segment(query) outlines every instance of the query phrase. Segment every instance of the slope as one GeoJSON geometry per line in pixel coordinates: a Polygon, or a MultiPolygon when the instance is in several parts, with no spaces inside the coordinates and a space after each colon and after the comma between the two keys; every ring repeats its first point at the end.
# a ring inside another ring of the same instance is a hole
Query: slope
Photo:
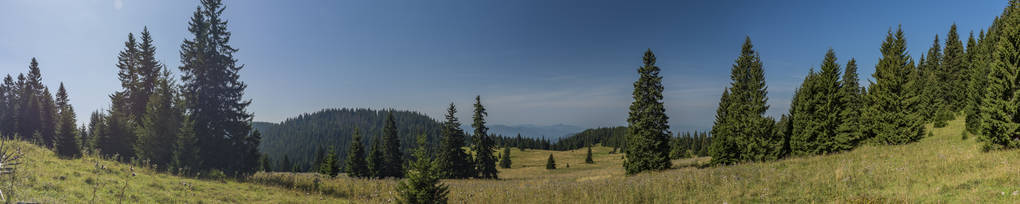
{"type": "Polygon", "coordinates": [[[1,188],[6,196],[12,196],[17,201],[29,201],[43,203],[115,203],[119,202],[130,203],[323,203],[340,203],[347,202],[339,198],[313,194],[277,187],[264,186],[230,180],[204,180],[181,177],[165,173],[159,173],[147,168],[136,167],[91,156],[70,160],[57,158],[52,151],[21,141],[14,141],[7,144],[20,147],[25,156],[14,176],[14,191],[10,187],[11,175],[0,176],[1,188]]]}

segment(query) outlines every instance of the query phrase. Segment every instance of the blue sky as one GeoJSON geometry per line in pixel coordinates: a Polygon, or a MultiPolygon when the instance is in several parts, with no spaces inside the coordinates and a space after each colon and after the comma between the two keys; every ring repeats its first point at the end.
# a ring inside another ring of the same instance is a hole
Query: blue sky
{"type": "MultiPolygon", "coordinates": [[[[864,82],[869,78],[879,57],[879,46],[887,30],[901,24],[906,33],[910,53],[916,58],[930,47],[935,33],[943,38],[953,22],[957,23],[962,36],[988,26],[1006,5],[1008,1],[679,1],[554,1],[532,0],[508,1],[400,1],[282,1],[226,0],[229,29],[233,32],[232,45],[241,50],[236,56],[246,67],[241,73],[257,120],[275,122],[305,112],[337,107],[395,108],[419,111],[438,118],[450,101],[459,105],[461,121],[468,121],[473,96],[480,94],[490,113],[489,122],[499,124],[567,124],[585,127],[624,125],[632,87],[643,51],[650,48],[656,53],[664,78],[666,105],[673,130],[710,130],[719,96],[728,82],[729,70],[745,36],[750,36],[764,61],[771,107],[767,114],[777,116],[787,111],[792,93],[811,67],[818,67],[827,48],[834,48],[841,63],[855,56],[864,82]]],[[[147,25],[158,45],[158,58],[175,72],[179,64],[179,44],[188,36],[186,25],[199,1],[101,0],[6,0],[0,2],[0,74],[25,72],[31,56],[39,59],[45,83],[54,89],[61,81],[67,85],[80,120],[86,120],[89,112],[109,106],[108,94],[119,89],[114,62],[129,32],[138,33],[147,25]]]]}

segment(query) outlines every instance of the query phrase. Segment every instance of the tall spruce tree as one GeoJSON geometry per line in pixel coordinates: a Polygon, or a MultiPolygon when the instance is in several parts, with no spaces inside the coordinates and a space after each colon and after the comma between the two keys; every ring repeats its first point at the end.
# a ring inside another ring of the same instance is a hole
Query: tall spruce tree
{"type": "Polygon", "coordinates": [[[474,136],[476,137],[475,152],[475,168],[480,178],[487,179],[498,179],[496,164],[496,159],[493,153],[495,146],[494,142],[488,134],[485,119],[487,115],[486,109],[481,103],[480,96],[476,96],[476,101],[474,105],[474,110],[472,127],[474,128],[474,136]]]}
{"type": "Polygon", "coordinates": [[[984,52],[983,46],[978,45],[979,41],[974,38],[973,32],[971,32],[968,40],[966,53],[967,57],[968,73],[967,101],[965,113],[966,129],[970,134],[976,134],[980,132],[981,120],[981,113],[980,108],[982,103],[981,102],[984,95],[984,90],[983,90],[986,79],[986,67],[983,61],[984,52]]]}
{"type": "Polygon", "coordinates": [[[957,26],[954,22],[948,32],[945,44],[945,48],[942,60],[941,69],[942,76],[938,78],[941,80],[943,97],[945,102],[945,106],[947,113],[941,113],[944,115],[936,118],[941,121],[952,120],[954,117],[946,117],[945,114],[951,115],[959,111],[963,110],[966,104],[966,89],[968,84],[966,56],[963,44],[957,31],[957,26]]]}
{"type": "Polygon", "coordinates": [[[841,82],[842,86],[840,90],[840,103],[844,106],[839,115],[841,122],[837,128],[837,133],[835,138],[836,142],[835,150],[843,151],[852,149],[861,143],[864,138],[862,128],[861,113],[864,107],[862,95],[863,89],[859,84],[856,61],[852,57],[847,64],[841,82]]]}
{"type": "Polygon", "coordinates": [[[664,170],[670,168],[669,153],[670,149],[669,142],[670,135],[668,121],[663,103],[663,91],[662,78],[659,74],[661,69],[655,65],[657,59],[649,48],[643,55],[643,66],[638,68],[639,78],[634,84],[633,96],[634,100],[630,106],[628,115],[627,144],[625,159],[623,165],[628,175],[650,170],[664,170]]]}
{"type": "Polygon", "coordinates": [[[176,103],[178,101],[174,86],[171,81],[169,72],[164,72],[156,83],[156,88],[149,94],[149,98],[146,102],[146,109],[136,130],[137,139],[134,147],[135,151],[139,158],[148,160],[162,167],[167,167],[172,163],[174,147],[166,144],[176,144],[184,115],[182,107],[176,103]]]}
{"type": "Polygon", "coordinates": [[[16,132],[16,117],[18,112],[17,108],[18,100],[18,92],[17,87],[14,83],[12,76],[8,74],[4,77],[3,82],[0,86],[4,91],[3,99],[3,106],[2,108],[6,110],[0,117],[0,135],[7,138],[12,137],[16,132]]]}
{"type": "Polygon", "coordinates": [[[790,138],[790,145],[793,154],[803,155],[832,153],[837,151],[836,131],[841,121],[839,115],[843,108],[840,95],[841,86],[840,79],[841,70],[833,50],[829,48],[821,65],[821,70],[817,73],[811,72],[798,90],[798,99],[794,105],[797,111],[792,119],[793,129],[790,138]]]}
{"type": "Polygon", "coordinates": [[[231,32],[227,31],[227,21],[221,17],[224,10],[222,0],[202,0],[191,19],[188,30],[193,35],[184,41],[180,48],[182,91],[187,101],[187,109],[195,123],[194,132],[198,139],[201,158],[207,162],[202,163],[202,169],[219,169],[234,175],[252,173],[257,166],[257,148],[259,140],[251,130],[252,114],[246,110],[252,100],[244,100],[244,91],[248,85],[241,81],[239,73],[244,66],[239,64],[234,55],[238,50],[229,44],[231,32]]]}
{"type": "Polygon", "coordinates": [[[1020,57],[1020,2],[1011,0],[1007,10],[1001,19],[1001,25],[997,42],[992,53],[992,62],[988,70],[987,83],[981,108],[983,119],[981,127],[983,146],[984,150],[1010,149],[1020,147],[1020,112],[1017,108],[1020,104],[1020,98],[1017,93],[1020,83],[1016,79],[1020,72],[1020,61],[1016,60],[1020,57]]]}
{"type": "Polygon", "coordinates": [[[454,104],[450,103],[449,107],[445,116],[446,121],[442,125],[440,145],[438,152],[437,167],[440,171],[441,178],[468,178],[477,175],[473,167],[473,163],[471,162],[470,155],[465,152],[464,148],[464,133],[460,126],[461,125],[458,119],[455,115],[457,111],[454,104]]]}
{"type": "Polygon", "coordinates": [[[765,161],[778,159],[783,156],[783,139],[772,134],[775,124],[774,120],[763,115],[768,108],[767,101],[767,87],[765,83],[763,65],[758,54],[754,49],[749,37],[747,37],[742,47],[740,56],[736,59],[731,71],[731,84],[720,103],[720,109],[716,116],[716,122],[713,127],[712,164],[731,164],[742,161],[765,161]]]}
{"type": "Polygon", "coordinates": [[[76,116],[69,100],[68,94],[62,82],[56,95],[56,104],[58,111],[57,136],[55,146],[57,154],[63,157],[74,157],[79,156],[81,152],[77,137],[76,116]]]}
{"type": "Polygon", "coordinates": [[[384,178],[388,177],[401,178],[404,176],[403,164],[404,166],[403,154],[400,149],[400,142],[397,133],[397,129],[394,117],[392,111],[389,111],[386,120],[385,119],[382,135],[382,150],[384,163],[382,164],[379,177],[384,178]]]}
{"type": "Polygon", "coordinates": [[[913,83],[912,88],[919,101],[918,104],[912,107],[912,111],[917,112],[926,122],[938,122],[937,117],[946,107],[947,103],[945,94],[947,84],[941,79],[947,76],[944,75],[942,50],[938,35],[936,35],[934,40],[926,55],[922,54],[915,71],[912,71],[909,75],[909,80],[913,83]]]}
{"type": "Polygon", "coordinates": [[[36,130],[42,135],[42,141],[44,146],[52,148],[55,144],[56,138],[58,111],[51,93],[48,87],[44,87],[42,94],[39,98],[40,99],[38,105],[40,108],[40,129],[36,130]]]}
{"type": "Polygon", "coordinates": [[[365,156],[365,151],[361,140],[362,138],[357,127],[355,130],[351,142],[349,150],[348,157],[346,160],[346,171],[350,177],[368,177],[372,176],[366,163],[365,156]]]}
{"type": "Polygon", "coordinates": [[[381,146],[381,137],[376,137],[372,143],[372,148],[368,154],[368,158],[366,159],[368,167],[368,174],[370,177],[381,178],[382,176],[381,172],[385,164],[385,160],[382,153],[383,149],[381,146]]]}
{"type": "Polygon", "coordinates": [[[916,71],[913,62],[907,52],[906,41],[902,29],[898,28],[895,33],[890,29],[880,49],[882,54],[876,67],[876,72],[872,75],[875,81],[870,84],[866,100],[869,104],[866,110],[862,115],[863,121],[867,121],[865,128],[867,137],[873,138],[875,142],[882,144],[904,144],[919,140],[923,135],[923,121],[915,109],[919,102],[918,94],[912,90],[917,90],[915,81],[910,80],[912,73],[916,71]]]}
{"type": "Polygon", "coordinates": [[[407,179],[398,184],[397,189],[398,195],[398,203],[446,203],[449,191],[447,186],[441,183],[441,177],[434,160],[429,156],[426,143],[426,137],[423,133],[418,139],[418,146],[413,155],[414,161],[410,163],[407,175],[407,179]]]}

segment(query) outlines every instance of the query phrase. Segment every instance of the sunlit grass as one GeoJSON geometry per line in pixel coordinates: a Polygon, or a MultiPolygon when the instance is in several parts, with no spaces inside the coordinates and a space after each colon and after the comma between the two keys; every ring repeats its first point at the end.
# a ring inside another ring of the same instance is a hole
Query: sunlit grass
{"type": "Polygon", "coordinates": [[[279,187],[259,185],[228,180],[203,180],[180,177],[165,173],[159,173],[147,168],[142,168],[102,159],[92,156],[70,160],[57,158],[53,152],[25,142],[15,141],[9,144],[21,148],[25,156],[15,175],[14,191],[9,190],[10,175],[5,175],[0,178],[4,195],[13,196],[13,201],[28,201],[44,203],[109,203],[284,203],[344,203],[345,199],[332,196],[325,196],[279,187]]]}
{"type": "MultiPolygon", "coordinates": [[[[625,176],[621,165],[623,154],[608,154],[612,148],[600,147],[592,148],[596,164],[584,164],[585,151],[512,150],[513,169],[500,169],[500,180],[443,180],[451,187],[450,199],[454,202],[481,203],[675,203],[767,202],[778,203],[803,202],[938,202],[961,203],[1020,202],[1020,150],[982,152],[975,136],[963,141],[960,135],[964,127],[962,119],[950,122],[947,127],[934,130],[933,136],[911,144],[895,146],[863,146],[849,152],[829,155],[791,158],[776,162],[742,164],[732,166],[696,168],[707,162],[708,158],[675,160],[673,170],[625,176]],[[550,152],[556,158],[558,170],[546,170],[544,165],[550,152]]],[[[396,180],[374,180],[339,178],[323,181],[332,185],[361,189],[347,191],[372,193],[380,196],[352,196],[358,202],[386,202],[393,198],[385,196],[391,190],[396,180]]]]}

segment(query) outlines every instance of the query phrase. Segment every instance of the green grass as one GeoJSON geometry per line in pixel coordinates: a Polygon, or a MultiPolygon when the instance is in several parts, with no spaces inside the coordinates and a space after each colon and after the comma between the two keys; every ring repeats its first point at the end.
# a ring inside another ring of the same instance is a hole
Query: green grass
{"type": "MultiPolygon", "coordinates": [[[[561,151],[528,150],[521,152],[516,149],[512,150],[513,169],[500,169],[501,180],[444,180],[450,187],[450,200],[454,202],[481,203],[755,203],[800,203],[807,202],[866,203],[911,202],[934,203],[1013,203],[1020,201],[1020,150],[982,152],[975,135],[964,141],[961,136],[964,127],[963,120],[951,121],[946,127],[935,129],[932,136],[911,144],[895,146],[876,146],[866,145],[849,152],[819,156],[790,158],[775,162],[755,163],[718,167],[696,168],[707,162],[709,158],[674,160],[674,169],[626,176],[621,166],[622,154],[607,154],[612,149],[604,147],[593,148],[596,164],[584,164],[585,150],[561,151]],[[555,170],[546,170],[544,166],[549,153],[553,153],[559,167],[555,170]]],[[[322,181],[338,188],[353,188],[364,185],[359,191],[371,195],[356,197],[341,193],[337,195],[354,199],[359,202],[390,202],[395,180],[352,179],[341,177],[322,181]]],[[[262,174],[268,178],[296,174],[262,174]]]]}
{"type": "MultiPolygon", "coordinates": [[[[611,148],[593,147],[595,164],[584,164],[585,149],[569,151],[520,150],[512,149],[512,169],[499,169],[501,180],[443,180],[450,188],[450,201],[456,203],[794,203],[820,202],[829,203],[886,203],[890,202],[933,203],[1020,203],[1020,150],[983,152],[975,135],[962,140],[963,120],[954,120],[943,128],[934,129],[932,136],[911,144],[895,146],[863,146],[849,152],[819,156],[789,158],[775,162],[741,164],[731,166],[696,168],[709,161],[709,157],[674,160],[674,169],[626,176],[621,166],[623,154],[608,154],[611,148]],[[558,169],[545,170],[548,154],[554,154],[558,169]]],[[[93,186],[84,181],[91,178],[99,182],[98,198],[104,202],[116,202],[123,182],[129,181],[127,197],[130,203],[205,202],[277,203],[331,203],[348,199],[354,202],[384,203],[394,201],[396,180],[356,179],[343,176],[328,178],[313,174],[259,173],[248,179],[247,183],[194,180],[143,170],[135,177],[127,176],[129,166],[107,161],[99,161],[112,170],[94,173],[95,158],[64,160],[55,158],[50,151],[29,146],[30,161],[27,177],[18,182],[27,189],[16,192],[19,200],[79,203],[90,199],[93,186]],[[182,181],[196,185],[192,190],[182,186],[182,181]]]]}
{"type": "Polygon", "coordinates": [[[304,191],[225,180],[203,180],[180,177],[164,173],[159,173],[147,168],[134,167],[132,172],[132,166],[91,156],[75,159],[59,159],[52,151],[24,142],[17,141],[7,144],[22,148],[25,156],[15,175],[14,191],[9,190],[10,175],[0,176],[0,185],[5,195],[12,196],[14,201],[30,201],[44,203],[88,203],[94,200],[97,203],[170,203],[340,203],[347,202],[343,198],[308,193],[304,191]]]}

